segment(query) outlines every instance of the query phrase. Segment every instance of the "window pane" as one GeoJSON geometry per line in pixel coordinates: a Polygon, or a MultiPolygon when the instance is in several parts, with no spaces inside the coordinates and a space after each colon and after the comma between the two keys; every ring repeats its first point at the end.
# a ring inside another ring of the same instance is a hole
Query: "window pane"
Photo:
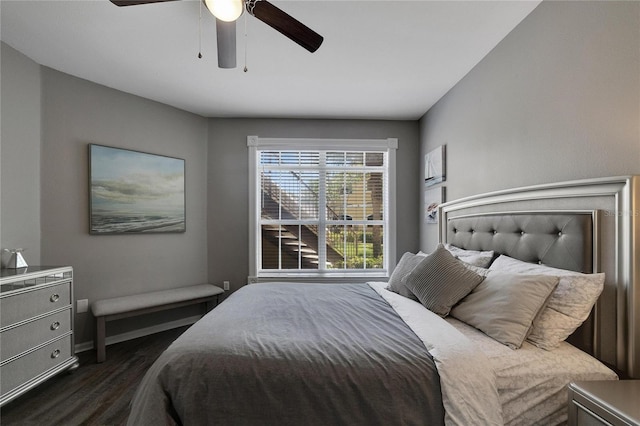
{"type": "Polygon", "coordinates": [[[279,219],[280,217],[279,201],[280,197],[280,186],[278,185],[280,172],[266,171],[261,172],[261,217],[269,219],[279,219]]]}
{"type": "Polygon", "coordinates": [[[384,178],[382,173],[367,173],[365,177],[367,190],[367,197],[366,214],[368,220],[383,220],[384,198],[384,178]]]}
{"type": "Polygon", "coordinates": [[[346,225],[327,226],[327,242],[337,252],[341,253],[340,258],[332,262],[328,269],[370,269],[383,268],[382,226],[346,225]]]}
{"type": "Polygon", "coordinates": [[[260,164],[279,164],[280,158],[280,153],[275,151],[262,151],[260,154],[260,164]]]}
{"type": "Polygon", "coordinates": [[[349,166],[359,166],[364,164],[363,159],[364,153],[360,152],[347,152],[346,155],[346,165],[349,166]]]}
{"type": "Polygon", "coordinates": [[[297,177],[299,185],[298,188],[298,202],[299,212],[297,215],[298,218],[308,220],[319,219],[319,172],[302,172],[300,173],[293,173],[297,177]]]}
{"type": "Polygon", "coordinates": [[[327,203],[326,216],[327,220],[347,220],[346,213],[345,198],[350,189],[346,182],[344,173],[340,172],[330,172],[326,174],[326,197],[327,203]]]}
{"type": "Polygon", "coordinates": [[[326,155],[326,165],[332,167],[345,165],[345,152],[327,152],[326,155]]]}
{"type": "Polygon", "coordinates": [[[380,152],[368,152],[364,154],[366,159],[365,164],[368,166],[383,166],[384,164],[384,153],[380,152]]]}
{"type": "Polygon", "coordinates": [[[319,160],[320,156],[319,152],[305,151],[300,153],[300,165],[319,165],[320,161],[319,160]]]}
{"type": "Polygon", "coordinates": [[[366,220],[367,212],[367,206],[370,205],[370,197],[366,187],[365,174],[358,172],[343,173],[341,172],[331,172],[327,174],[327,220],[366,220]]]}
{"type": "Polygon", "coordinates": [[[262,225],[262,269],[269,269],[273,270],[286,269],[318,269],[317,239],[317,235],[311,227],[303,225],[262,225]]]}
{"type": "Polygon", "coordinates": [[[327,269],[343,269],[345,262],[345,255],[346,239],[348,235],[347,226],[345,225],[331,225],[326,228],[327,254],[327,269]]]}
{"type": "Polygon", "coordinates": [[[280,153],[280,164],[287,165],[299,165],[300,163],[300,152],[294,151],[284,151],[280,153]]]}
{"type": "Polygon", "coordinates": [[[367,258],[365,264],[365,268],[370,269],[376,269],[383,268],[384,263],[383,260],[384,249],[383,244],[383,225],[374,225],[372,226],[367,226],[366,229],[365,238],[368,250],[367,258]]]}
{"type": "Polygon", "coordinates": [[[262,225],[262,269],[280,269],[280,245],[281,227],[277,225],[262,225]]]}
{"type": "Polygon", "coordinates": [[[261,217],[269,219],[318,219],[318,193],[319,177],[318,172],[268,171],[261,172],[261,187],[262,191],[261,198],[261,217]]]}
{"type": "Polygon", "coordinates": [[[369,203],[369,194],[367,190],[365,177],[365,173],[347,173],[346,178],[351,187],[351,192],[346,197],[347,214],[353,218],[353,220],[366,220],[366,208],[369,203]]]}

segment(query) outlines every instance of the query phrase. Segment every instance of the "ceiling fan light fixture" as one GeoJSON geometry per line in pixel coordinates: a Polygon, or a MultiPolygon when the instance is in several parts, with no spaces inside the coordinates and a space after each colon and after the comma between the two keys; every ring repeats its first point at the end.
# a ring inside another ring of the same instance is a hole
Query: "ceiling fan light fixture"
{"type": "Polygon", "coordinates": [[[222,21],[229,22],[235,21],[242,15],[244,8],[244,0],[203,0],[208,10],[218,19],[222,21]]]}

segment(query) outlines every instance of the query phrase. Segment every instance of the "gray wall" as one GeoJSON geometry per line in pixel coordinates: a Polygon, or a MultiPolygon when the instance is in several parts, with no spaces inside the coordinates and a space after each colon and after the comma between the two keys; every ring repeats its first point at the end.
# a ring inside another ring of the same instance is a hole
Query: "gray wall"
{"type": "MultiPolygon", "coordinates": [[[[421,157],[435,147],[446,143],[447,155],[446,199],[451,200],[479,193],[522,186],[586,178],[640,173],[640,2],[557,2],[542,3],[458,84],[421,118],[421,157]]],[[[432,250],[437,242],[437,226],[421,224],[421,250],[432,250]]]]}
{"type": "MultiPolygon", "coordinates": [[[[219,284],[224,280],[231,281],[233,291],[245,283],[248,273],[248,165],[247,136],[353,138],[380,138],[395,137],[399,139],[397,188],[398,212],[397,254],[418,249],[418,179],[419,125],[417,121],[289,120],[207,119],[154,102],[102,86],[41,66],[3,44],[2,55],[2,226],[16,231],[2,234],[2,246],[25,246],[30,250],[24,254],[31,264],[72,265],[75,271],[75,298],[93,300],[207,281],[219,284]],[[88,147],[89,143],[127,148],[186,159],[187,232],[183,234],[117,235],[88,235],[88,147]]],[[[191,316],[198,311],[184,310],[115,322],[108,327],[108,336],[191,316]]],[[[92,341],[94,320],[90,313],[76,314],[76,343],[84,344],[92,341]]]]}
{"type": "Polygon", "coordinates": [[[249,245],[248,234],[249,213],[247,136],[252,135],[263,137],[337,138],[370,138],[374,139],[398,138],[397,163],[397,252],[398,259],[405,251],[417,251],[419,240],[417,231],[418,215],[419,165],[416,159],[419,151],[419,127],[417,121],[318,120],[272,119],[209,119],[209,151],[208,187],[209,279],[214,283],[220,283],[224,280],[230,280],[232,290],[238,288],[247,282],[249,245]]]}
{"type": "MultiPolygon", "coordinates": [[[[40,66],[5,43],[0,43],[1,63],[1,90],[2,118],[0,140],[0,203],[1,207],[0,224],[0,248],[27,248],[23,255],[28,264],[40,264],[40,201],[41,93],[40,66]]],[[[8,261],[9,257],[4,253],[3,260],[8,261]]]]}
{"type": "MultiPolygon", "coordinates": [[[[206,119],[183,111],[89,82],[42,66],[42,124],[41,199],[42,261],[46,264],[74,266],[75,275],[75,298],[92,300],[158,289],[207,282],[207,191],[206,187],[207,155],[207,128],[206,119]],[[170,234],[105,235],[89,235],[88,230],[88,143],[126,148],[186,159],[186,233],[170,234]]],[[[93,318],[90,313],[76,315],[76,341],[81,343],[92,339],[93,318]]],[[[144,325],[144,319],[129,320],[137,327],[144,325]]],[[[132,328],[122,323],[123,331],[132,328]]]]}

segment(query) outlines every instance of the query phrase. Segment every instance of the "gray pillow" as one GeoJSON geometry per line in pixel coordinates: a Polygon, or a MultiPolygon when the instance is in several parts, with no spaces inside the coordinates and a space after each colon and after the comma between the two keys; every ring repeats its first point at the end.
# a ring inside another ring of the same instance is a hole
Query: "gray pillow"
{"type": "Polygon", "coordinates": [[[507,273],[491,271],[479,285],[457,305],[450,311],[452,316],[482,331],[489,336],[513,349],[519,348],[527,336],[534,320],[559,282],[559,277],[544,275],[531,275],[507,273]]]}
{"type": "Polygon", "coordinates": [[[418,255],[408,252],[403,255],[389,279],[387,289],[391,291],[413,300],[418,301],[416,297],[406,286],[403,281],[406,277],[413,269],[416,266],[424,259],[424,256],[418,255]]]}
{"type": "Polygon", "coordinates": [[[457,259],[440,244],[433,253],[425,257],[421,261],[407,276],[404,282],[406,286],[418,299],[423,305],[433,312],[443,317],[449,314],[450,308],[472,291],[485,278],[465,267],[463,262],[457,259]]]}

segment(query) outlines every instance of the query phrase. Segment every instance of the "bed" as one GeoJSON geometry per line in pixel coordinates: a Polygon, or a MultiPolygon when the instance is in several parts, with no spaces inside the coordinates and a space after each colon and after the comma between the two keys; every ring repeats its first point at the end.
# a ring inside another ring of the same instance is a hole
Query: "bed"
{"type": "Polygon", "coordinates": [[[388,283],[320,284],[279,282],[245,285],[185,332],[157,360],[144,377],[133,399],[129,424],[319,425],[558,424],[566,421],[566,384],[579,380],[616,380],[619,374],[636,375],[636,331],[630,324],[637,312],[623,308],[637,297],[638,286],[631,262],[619,260],[634,253],[636,238],[619,240],[621,235],[638,233],[635,221],[609,220],[605,213],[625,207],[619,203],[637,191],[634,178],[615,178],[527,188],[484,195],[445,204],[440,209],[441,246],[430,254],[408,253],[401,258],[388,283]],[[583,311],[557,328],[545,320],[552,309],[557,291],[561,306],[566,296],[561,290],[593,301],[577,300],[583,311]],[[506,312],[519,318],[505,327],[499,326],[506,312]],[[522,298],[514,279],[536,295],[522,298]],[[527,302],[512,313],[509,309],[514,300],[527,302]],[[506,304],[500,297],[510,291],[516,297],[506,304]],[[595,280],[600,277],[600,289],[585,291],[595,280]],[[470,265],[488,258],[485,268],[470,265]],[[624,301],[615,290],[619,287],[624,286],[624,301]],[[463,292],[459,284],[474,281],[463,292]],[[449,287],[433,283],[456,283],[449,287]]]}

